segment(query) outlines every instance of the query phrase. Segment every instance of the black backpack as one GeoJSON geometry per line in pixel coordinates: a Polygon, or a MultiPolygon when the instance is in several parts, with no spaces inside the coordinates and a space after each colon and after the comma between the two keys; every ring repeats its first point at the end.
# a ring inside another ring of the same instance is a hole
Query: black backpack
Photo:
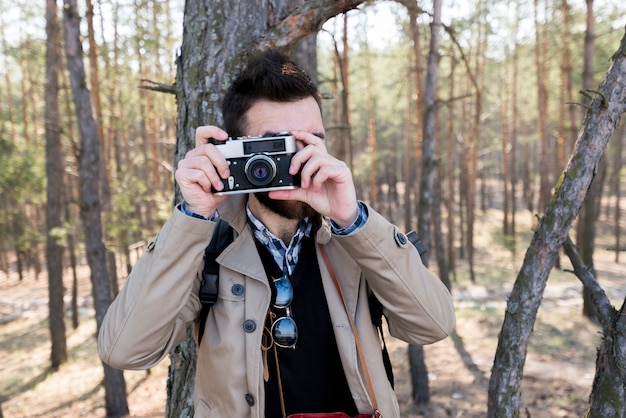
{"type": "MultiPolygon", "coordinates": [[[[199,293],[199,298],[202,305],[200,316],[198,339],[198,346],[199,346],[203,336],[208,314],[211,308],[217,300],[219,285],[219,265],[216,260],[223,250],[233,241],[234,235],[232,227],[225,221],[219,217],[211,241],[205,250],[204,265],[199,293]]],[[[394,379],[392,367],[389,354],[386,345],[382,326],[383,310],[382,304],[371,291],[368,299],[370,310],[372,323],[377,327],[383,344],[382,350],[383,360],[388,379],[392,387],[394,386],[394,379]]],[[[416,248],[421,256],[426,250],[415,232],[412,231],[407,234],[407,238],[416,248]]]]}

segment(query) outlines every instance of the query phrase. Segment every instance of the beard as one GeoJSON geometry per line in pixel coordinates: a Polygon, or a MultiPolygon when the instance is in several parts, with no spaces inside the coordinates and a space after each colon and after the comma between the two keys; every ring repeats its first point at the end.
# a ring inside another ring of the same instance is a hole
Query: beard
{"type": "Polygon", "coordinates": [[[317,218],[317,212],[309,205],[303,202],[282,200],[276,200],[269,198],[269,194],[266,192],[260,192],[254,194],[260,203],[271,211],[285,218],[295,220],[301,220],[307,217],[314,219],[317,218]]]}

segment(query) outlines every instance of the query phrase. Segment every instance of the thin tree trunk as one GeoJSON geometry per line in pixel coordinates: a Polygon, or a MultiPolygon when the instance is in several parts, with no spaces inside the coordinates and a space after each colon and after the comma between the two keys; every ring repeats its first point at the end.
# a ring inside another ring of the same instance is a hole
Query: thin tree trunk
{"type": "MultiPolygon", "coordinates": [[[[403,195],[404,201],[403,209],[404,213],[404,227],[406,231],[412,230],[412,210],[411,197],[412,183],[413,179],[411,174],[414,169],[415,164],[412,158],[413,135],[412,130],[414,116],[412,94],[412,84],[408,76],[406,95],[406,101],[407,105],[404,115],[404,144],[403,148],[404,152],[402,161],[403,169],[402,169],[404,185],[403,195]]],[[[410,76],[411,69],[408,70],[410,76]]]]}
{"type": "Polygon", "coordinates": [[[95,39],[95,28],[93,20],[94,14],[94,9],[92,0],[85,0],[86,10],[85,16],[87,21],[89,51],[88,55],[89,61],[89,66],[90,96],[100,142],[100,184],[103,206],[105,209],[110,208],[111,204],[110,180],[109,176],[108,163],[105,152],[106,148],[104,143],[105,139],[104,130],[102,104],[100,89],[100,81],[98,59],[98,46],[95,39]]]}
{"type": "Polygon", "coordinates": [[[409,21],[413,50],[413,58],[415,63],[415,67],[413,75],[416,101],[415,104],[415,114],[419,116],[414,119],[414,136],[413,149],[414,153],[412,157],[413,161],[409,175],[407,185],[408,198],[415,196],[414,214],[419,214],[419,202],[417,185],[421,183],[421,171],[417,169],[415,162],[421,161],[422,157],[422,137],[423,133],[422,118],[424,113],[423,92],[425,88],[424,83],[424,63],[422,47],[422,40],[418,21],[419,15],[423,12],[415,1],[410,0],[405,2],[409,15],[409,21]]]}
{"type": "Polygon", "coordinates": [[[64,168],[64,158],[61,139],[59,107],[59,77],[58,72],[60,68],[60,27],[56,0],[46,0],[46,66],[45,111],[46,160],[47,193],[46,208],[46,253],[49,290],[49,326],[51,337],[51,370],[57,370],[61,364],[68,360],[66,337],[63,274],[63,249],[60,230],[63,224],[64,168]]]}
{"type": "Polygon", "coordinates": [[[367,127],[368,153],[370,161],[369,184],[369,199],[374,208],[379,206],[378,194],[379,180],[377,162],[378,164],[378,152],[375,111],[375,100],[373,92],[373,81],[371,73],[370,54],[366,41],[363,46],[366,59],[366,73],[367,117],[367,127]]]}
{"type": "Polygon", "coordinates": [[[621,245],[621,230],[620,226],[621,216],[621,177],[620,175],[623,164],[623,158],[624,136],[626,133],[626,127],[622,124],[615,142],[614,161],[614,171],[613,188],[615,199],[614,226],[615,244],[615,263],[619,263],[620,259],[621,245]]]}
{"type": "Polygon", "coordinates": [[[349,47],[347,31],[348,17],[346,13],[343,18],[342,33],[342,49],[340,50],[338,46],[338,42],[334,39],[334,53],[335,75],[333,83],[334,95],[332,124],[327,130],[334,139],[334,155],[339,159],[346,162],[351,169],[352,167],[352,151],[351,128],[349,113],[349,47]]]}
{"type": "MultiPolygon", "coordinates": [[[[446,169],[447,198],[446,200],[447,224],[447,250],[448,268],[451,273],[456,280],[456,269],[455,265],[456,261],[455,248],[455,213],[454,209],[455,197],[455,193],[454,170],[455,166],[454,145],[454,130],[455,106],[449,106],[448,109],[446,153],[447,162],[446,169]]],[[[449,98],[455,98],[455,71],[457,62],[455,57],[451,57],[449,81],[449,98]]]]}
{"type": "Polygon", "coordinates": [[[590,106],[573,154],[557,185],[553,198],[535,232],[507,304],[506,312],[498,343],[489,386],[488,403],[488,417],[519,417],[521,397],[519,390],[529,341],[548,276],[566,239],[569,230],[582,204],[595,174],[595,170],[603,155],[610,137],[619,124],[621,115],[626,109],[626,34],[618,51],[613,57],[613,64],[590,106]]]}
{"type": "Polygon", "coordinates": [[[545,25],[540,23],[538,18],[539,0],[534,0],[535,26],[536,31],[535,58],[535,68],[537,84],[537,126],[540,139],[541,148],[540,159],[540,184],[538,210],[543,212],[549,200],[552,181],[550,177],[550,166],[552,163],[550,160],[550,147],[547,123],[548,101],[548,94],[546,85],[548,76],[547,62],[546,58],[547,52],[547,39],[545,25]]]}
{"type": "MultiPolygon", "coordinates": [[[[97,128],[92,111],[89,92],[86,87],[86,80],[83,61],[83,53],[80,38],[80,19],[77,8],[76,0],[64,0],[64,21],[66,56],[80,136],[79,164],[79,176],[81,181],[80,194],[80,213],[85,235],[87,258],[91,273],[92,291],[98,332],[111,300],[106,262],[106,250],[103,242],[101,214],[101,203],[99,193],[99,151],[100,147],[97,128]]],[[[105,402],[106,414],[110,417],[120,417],[129,414],[125,382],[122,371],[113,368],[103,363],[104,371],[105,402]]]]}
{"type": "MultiPolygon", "coordinates": [[[[474,250],[474,234],[475,212],[477,193],[477,182],[479,174],[478,169],[478,153],[480,148],[482,105],[483,98],[482,81],[483,61],[483,51],[485,32],[485,24],[481,21],[478,25],[478,31],[476,36],[477,44],[475,55],[474,76],[472,80],[475,91],[475,106],[473,110],[472,130],[470,134],[468,149],[468,153],[466,154],[467,162],[466,220],[467,228],[466,236],[467,244],[467,256],[471,281],[475,283],[474,250]]],[[[483,7],[483,1],[479,0],[477,7],[479,9],[483,7]]]]}
{"type": "MultiPolygon", "coordinates": [[[[591,185],[579,217],[577,232],[576,242],[580,249],[580,254],[585,264],[594,269],[593,259],[595,246],[595,240],[596,232],[595,225],[600,206],[602,195],[602,189],[604,181],[604,175],[606,171],[606,160],[599,161],[598,172],[601,175],[596,176],[591,185]]],[[[593,56],[595,40],[594,26],[595,27],[593,7],[593,0],[586,0],[587,9],[586,20],[586,27],[584,47],[583,80],[583,91],[591,91],[593,88],[593,56]]],[[[585,317],[595,321],[597,314],[588,289],[583,288],[583,307],[582,312],[585,317]]],[[[595,270],[593,273],[596,276],[595,270]]]]}
{"type": "MultiPolygon", "coordinates": [[[[502,175],[503,197],[503,233],[505,237],[512,237],[511,225],[509,217],[511,210],[511,195],[509,190],[510,184],[510,163],[509,159],[510,155],[509,134],[509,117],[511,81],[510,76],[511,72],[507,65],[503,65],[503,88],[501,112],[501,138],[502,164],[501,169],[502,175]]],[[[508,56],[510,51],[506,48],[504,53],[508,56]]]]}
{"type": "MultiPolygon", "coordinates": [[[[437,87],[440,56],[439,51],[441,39],[441,12],[442,4],[441,0],[434,0],[432,21],[430,25],[430,43],[427,64],[426,79],[424,84],[423,113],[422,156],[421,165],[422,169],[420,191],[420,199],[418,217],[418,235],[426,248],[432,250],[432,234],[433,212],[440,210],[435,197],[436,192],[435,185],[437,178],[436,149],[437,107],[437,87]]],[[[425,364],[419,364],[414,361],[424,361],[423,349],[414,345],[409,345],[409,356],[413,388],[413,399],[416,404],[429,402],[430,396],[428,377],[425,364]]],[[[429,265],[431,250],[421,255],[425,266],[429,265]]]]}
{"type": "MultiPolygon", "coordinates": [[[[514,237],[516,232],[516,222],[517,204],[516,193],[518,178],[518,129],[519,110],[518,105],[518,85],[519,63],[519,50],[516,42],[513,47],[512,58],[512,72],[511,111],[511,124],[512,128],[511,137],[511,144],[509,168],[510,172],[510,191],[511,195],[510,199],[511,205],[510,236],[514,237]]],[[[513,33],[518,33],[520,19],[519,14],[520,3],[519,0],[515,4],[515,20],[513,33]]],[[[514,238],[511,243],[513,253],[516,250],[514,238]]]]}

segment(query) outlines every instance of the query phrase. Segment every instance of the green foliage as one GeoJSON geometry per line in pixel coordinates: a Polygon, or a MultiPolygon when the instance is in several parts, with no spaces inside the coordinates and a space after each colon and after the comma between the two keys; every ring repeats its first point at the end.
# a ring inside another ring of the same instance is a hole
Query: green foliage
{"type": "Polygon", "coordinates": [[[41,147],[26,146],[24,143],[15,145],[4,139],[0,138],[0,188],[2,192],[2,199],[0,199],[0,239],[4,247],[13,247],[19,250],[25,250],[34,243],[41,241],[41,225],[37,224],[38,218],[34,216],[33,208],[41,204],[44,187],[44,172],[45,168],[42,159],[37,157],[41,147]]]}

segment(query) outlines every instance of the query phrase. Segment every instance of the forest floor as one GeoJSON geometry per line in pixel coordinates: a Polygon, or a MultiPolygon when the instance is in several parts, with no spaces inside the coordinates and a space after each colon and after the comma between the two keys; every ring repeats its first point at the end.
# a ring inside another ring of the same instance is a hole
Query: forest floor
{"type": "MultiPolygon", "coordinates": [[[[475,282],[470,281],[465,259],[458,261],[453,287],[457,316],[456,335],[424,348],[432,401],[424,408],[412,404],[406,344],[387,337],[395,372],[396,390],[404,417],[485,417],[487,409],[487,389],[508,294],[514,282],[532,233],[532,216],[526,215],[528,224],[524,225],[522,216],[518,219],[517,250],[514,254],[502,241],[500,212],[488,212],[477,218],[475,282]]],[[[84,267],[79,279],[80,326],[72,330],[69,320],[67,334],[70,360],[55,373],[49,371],[49,349],[47,315],[47,281],[44,273],[37,281],[31,274],[20,282],[15,274],[0,274],[0,417],[104,417],[104,391],[102,385],[102,366],[97,354],[90,283],[84,267]]],[[[528,350],[521,393],[521,415],[537,417],[582,417],[585,411],[595,372],[595,353],[601,337],[599,327],[582,317],[581,285],[574,275],[555,268],[548,282],[528,350]]],[[[163,417],[168,360],[149,371],[125,371],[130,411],[132,417],[163,417]]],[[[626,293],[625,269],[626,253],[619,264],[614,261],[615,253],[608,250],[613,232],[600,226],[596,253],[595,265],[601,284],[615,306],[620,307],[626,293]]],[[[561,256],[561,269],[571,268],[566,256],[561,256]]]]}

